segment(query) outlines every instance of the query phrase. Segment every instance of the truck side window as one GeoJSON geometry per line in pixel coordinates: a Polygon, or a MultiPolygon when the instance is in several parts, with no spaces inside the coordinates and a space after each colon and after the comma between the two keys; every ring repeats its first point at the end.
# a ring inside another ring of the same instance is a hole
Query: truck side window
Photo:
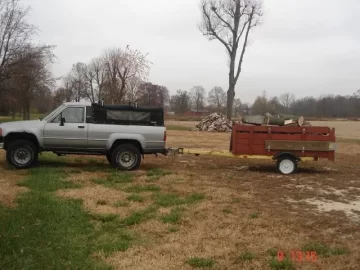
{"type": "Polygon", "coordinates": [[[61,119],[62,118],[60,117],[65,118],[65,123],[84,123],[84,108],[82,107],[69,107],[62,111],[52,122],[55,123],[60,123],[61,119]]]}
{"type": "Polygon", "coordinates": [[[86,123],[93,123],[93,117],[92,108],[91,106],[87,106],[86,109],[86,123]]]}

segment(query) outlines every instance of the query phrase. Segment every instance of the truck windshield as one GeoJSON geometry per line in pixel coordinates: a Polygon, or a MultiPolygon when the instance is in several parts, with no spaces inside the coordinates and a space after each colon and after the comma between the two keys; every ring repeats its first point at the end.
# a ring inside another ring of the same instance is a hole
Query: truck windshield
{"type": "Polygon", "coordinates": [[[48,121],[52,119],[54,117],[61,111],[65,108],[65,105],[60,105],[60,106],[46,115],[43,119],[44,121],[48,121]]]}

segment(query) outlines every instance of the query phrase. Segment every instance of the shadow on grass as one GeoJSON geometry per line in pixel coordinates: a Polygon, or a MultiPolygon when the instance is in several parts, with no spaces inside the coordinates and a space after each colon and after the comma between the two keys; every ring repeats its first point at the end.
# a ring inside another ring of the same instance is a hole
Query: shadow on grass
{"type": "Polygon", "coordinates": [[[38,162],[37,167],[62,168],[73,168],[80,169],[83,171],[91,172],[98,171],[114,171],[114,170],[109,163],[105,162],[105,160],[100,160],[88,158],[84,157],[84,158],[75,158],[58,157],[54,155],[49,156],[48,154],[39,157],[39,161],[38,162]]]}

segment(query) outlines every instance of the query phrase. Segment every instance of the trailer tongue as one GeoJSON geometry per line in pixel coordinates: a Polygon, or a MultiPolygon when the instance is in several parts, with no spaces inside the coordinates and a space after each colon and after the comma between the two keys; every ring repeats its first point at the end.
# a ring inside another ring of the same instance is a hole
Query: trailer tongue
{"type": "Polygon", "coordinates": [[[179,154],[210,155],[239,158],[258,159],[268,159],[276,161],[278,171],[283,174],[293,174],[297,169],[297,165],[299,161],[316,161],[321,158],[325,158],[331,161],[335,161],[335,152],[336,148],[335,135],[335,129],[331,129],[327,127],[301,126],[303,127],[255,126],[242,125],[233,125],[230,146],[230,151],[222,150],[190,149],[179,148],[175,149],[168,148],[168,153],[179,154]]]}

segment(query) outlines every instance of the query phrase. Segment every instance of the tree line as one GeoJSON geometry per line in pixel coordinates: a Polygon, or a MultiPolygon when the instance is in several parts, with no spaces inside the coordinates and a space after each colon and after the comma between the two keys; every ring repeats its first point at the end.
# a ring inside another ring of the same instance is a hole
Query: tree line
{"type": "Polygon", "coordinates": [[[250,109],[251,114],[263,114],[267,112],[274,114],[283,113],[288,114],[301,115],[307,117],[341,118],[360,118],[360,89],[350,95],[323,95],[317,98],[310,96],[300,98],[296,98],[294,94],[290,93],[285,93],[277,97],[268,97],[266,92],[256,98],[250,109]]]}

